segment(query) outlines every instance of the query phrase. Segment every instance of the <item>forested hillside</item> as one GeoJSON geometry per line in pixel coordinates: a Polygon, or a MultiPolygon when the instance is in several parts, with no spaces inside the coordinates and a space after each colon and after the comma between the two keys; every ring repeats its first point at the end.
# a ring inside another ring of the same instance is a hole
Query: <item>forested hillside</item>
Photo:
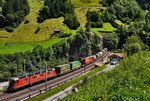
{"type": "Polygon", "coordinates": [[[148,0],[136,0],[142,8],[142,9],[147,10],[149,10],[150,8],[150,1],[148,0]]]}
{"type": "Polygon", "coordinates": [[[9,27],[14,27],[14,28],[18,26],[19,26],[19,24],[23,21],[25,16],[29,13],[29,7],[28,0],[0,0],[0,28],[5,28],[6,26],[8,30],[11,31],[11,28],[9,27]]]}
{"type": "Polygon", "coordinates": [[[8,80],[11,77],[20,75],[24,73],[23,69],[24,63],[24,59],[26,63],[29,63],[26,66],[26,72],[30,72],[35,71],[42,69],[44,69],[45,62],[49,63],[48,64],[48,68],[54,68],[55,66],[67,63],[70,61],[78,60],[78,58],[80,58],[88,56],[96,53],[100,51],[101,49],[99,46],[99,44],[101,40],[100,36],[96,33],[88,33],[86,32],[82,29],[79,30],[76,35],[67,39],[62,40],[62,41],[55,44],[51,47],[45,49],[40,46],[35,47],[31,53],[31,51],[15,53],[16,54],[10,54],[0,55],[1,60],[0,61],[0,72],[3,76],[0,79],[0,81],[8,80]],[[37,64],[43,66],[42,68],[38,67],[37,64]],[[76,58],[74,54],[76,54],[78,55],[76,58]]]}
{"type": "MultiPolygon", "coordinates": [[[[80,58],[92,55],[101,50],[100,44],[103,40],[103,47],[107,47],[109,51],[126,52],[128,56],[141,51],[150,49],[150,12],[148,7],[149,3],[145,0],[143,0],[143,4],[137,0],[105,0],[107,1],[100,0],[98,3],[98,0],[90,1],[88,2],[84,0],[75,1],[65,0],[41,0],[37,1],[33,0],[29,0],[31,8],[29,14],[29,5],[27,0],[0,0],[0,22],[2,28],[6,27],[6,29],[12,27],[17,27],[21,23],[19,27],[15,29],[15,31],[11,33],[11,37],[7,37],[9,41],[6,41],[3,45],[3,52],[7,47],[7,51],[1,56],[0,64],[0,71],[3,75],[2,80],[8,80],[10,76],[15,76],[23,74],[23,70],[24,58],[30,65],[27,66],[27,72],[35,71],[41,69],[37,67],[36,68],[36,64],[44,65],[45,62],[48,62],[48,67],[54,67],[60,64],[66,63],[72,60],[77,60],[80,58]],[[27,49],[26,45],[31,43],[25,43],[21,47],[25,46],[21,50],[18,48],[16,43],[23,42],[29,42],[40,41],[43,40],[48,40],[46,41],[36,43],[38,44],[32,43],[34,45],[27,49]],[[8,48],[14,48],[17,50],[13,52],[8,52],[8,48]],[[54,29],[59,29],[62,31],[59,33],[54,33],[54,29]],[[26,19],[23,23],[22,21],[26,15],[26,19]],[[57,42],[52,42],[51,40],[55,40],[57,42]],[[7,44],[13,42],[16,44],[7,44]],[[42,47],[44,43],[45,47],[42,47]],[[40,44],[42,46],[36,46],[40,44]]],[[[0,34],[5,35],[6,33],[3,29],[0,34]]]]}
{"type": "Polygon", "coordinates": [[[116,19],[121,21],[125,24],[123,24],[115,27],[118,29],[114,32],[118,34],[118,47],[117,45],[116,49],[128,49],[127,52],[132,51],[134,53],[144,49],[148,49],[150,46],[149,40],[150,40],[149,34],[150,32],[150,11],[148,10],[143,10],[143,9],[139,3],[135,0],[115,0],[117,1],[110,0],[106,0],[109,6],[108,7],[108,15],[111,20],[108,22],[111,22],[116,19]],[[125,45],[129,43],[128,42],[127,38],[130,37],[132,38],[132,36],[135,36],[140,38],[138,39],[142,41],[140,42],[144,42],[146,46],[140,44],[139,42],[135,44],[134,41],[130,41],[130,45],[125,45]],[[129,47],[126,47],[127,46],[129,47]]]}

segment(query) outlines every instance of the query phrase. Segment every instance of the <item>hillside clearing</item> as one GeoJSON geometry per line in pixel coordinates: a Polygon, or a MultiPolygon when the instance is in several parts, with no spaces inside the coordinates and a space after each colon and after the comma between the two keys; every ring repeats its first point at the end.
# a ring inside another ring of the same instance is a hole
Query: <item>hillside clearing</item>
{"type": "Polygon", "coordinates": [[[92,28],[93,31],[115,31],[117,29],[115,28],[109,23],[104,23],[103,26],[103,28],[92,28]]]}
{"type": "Polygon", "coordinates": [[[64,39],[65,38],[55,38],[53,39],[39,42],[25,43],[19,43],[13,44],[15,43],[5,44],[1,44],[0,47],[0,54],[7,54],[19,52],[32,51],[34,47],[36,47],[38,45],[42,46],[44,48],[49,48],[47,47],[51,46],[56,43],[64,39]]]}
{"type": "Polygon", "coordinates": [[[72,0],[72,3],[76,6],[101,6],[99,3],[99,1],[104,1],[102,0],[72,0]]]}

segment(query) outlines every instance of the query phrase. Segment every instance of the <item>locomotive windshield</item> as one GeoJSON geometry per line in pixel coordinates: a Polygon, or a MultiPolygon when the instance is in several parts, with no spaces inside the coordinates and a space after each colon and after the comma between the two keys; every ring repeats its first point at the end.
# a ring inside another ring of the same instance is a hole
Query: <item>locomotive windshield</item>
{"type": "Polygon", "coordinates": [[[15,83],[15,81],[10,79],[9,82],[9,87],[12,88],[15,83]]]}

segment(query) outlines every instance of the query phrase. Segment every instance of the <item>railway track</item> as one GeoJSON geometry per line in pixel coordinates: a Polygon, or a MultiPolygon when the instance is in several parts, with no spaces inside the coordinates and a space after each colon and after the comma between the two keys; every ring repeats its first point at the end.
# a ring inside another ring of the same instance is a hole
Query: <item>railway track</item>
{"type": "Polygon", "coordinates": [[[71,80],[76,77],[79,76],[84,73],[90,71],[93,67],[94,69],[94,64],[95,62],[99,62],[106,58],[109,54],[109,52],[106,52],[102,57],[98,59],[94,62],[86,66],[75,71],[62,76],[56,78],[49,81],[47,81],[47,83],[44,82],[37,85],[32,86],[22,90],[16,91],[18,92],[10,93],[1,93],[0,96],[0,101],[18,101],[25,98],[30,97],[30,95],[38,94],[40,91],[40,93],[46,89],[52,89],[52,88],[61,84],[70,80],[71,80]]]}

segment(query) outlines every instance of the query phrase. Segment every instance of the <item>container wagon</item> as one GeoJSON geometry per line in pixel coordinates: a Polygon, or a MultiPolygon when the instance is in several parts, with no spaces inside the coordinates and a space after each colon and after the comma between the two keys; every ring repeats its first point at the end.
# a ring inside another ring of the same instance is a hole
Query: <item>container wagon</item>
{"type": "Polygon", "coordinates": [[[85,65],[90,63],[94,61],[94,57],[93,56],[89,56],[91,57],[87,57],[80,60],[82,61],[80,61],[82,65],[85,65]]]}
{"type": "Polygon", "coordinates": [[[58,75],[60,75],[70,72],[70,64],[66,64],[58,66],[55,67],[56,73],[58,75]]]}
{"type": "Polygon", "coordinates": [[[81,64],[80,61],[73,61],[75,62],[70,62],[70,69],[73,70],[80,68],[81,64]]]}

